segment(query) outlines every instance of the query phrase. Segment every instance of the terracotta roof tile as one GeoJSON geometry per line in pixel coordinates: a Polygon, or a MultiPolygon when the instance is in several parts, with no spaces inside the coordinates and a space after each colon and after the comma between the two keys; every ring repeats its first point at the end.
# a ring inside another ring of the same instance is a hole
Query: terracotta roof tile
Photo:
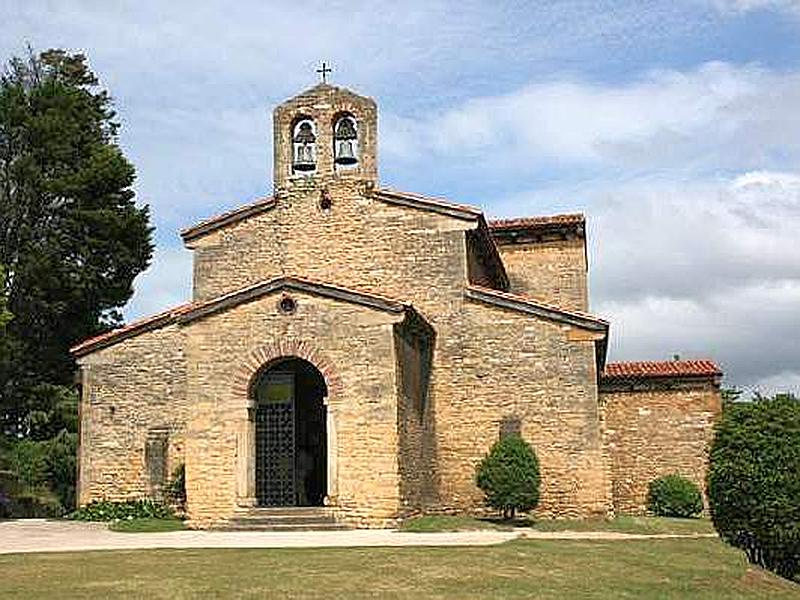
{"type": "Polygon", "coordinates": [[[83,355],[97,348],[106,346],[118,340],[127,338],[140,332],[167,324],[173,321],[182,314],[188,311],[195,305],[191,303],[185,303],[162,312],[132,322],[123,326],[85,340],[70,348],[70,352],[77,356],[83,355]]]}
{"type": "Polygon", "coordinates": [[[695,377],[699,376],[708,377],[721,376],[722,372],[718,365],[710,360],[679,360],[677,361],[644,361],[608,363],[605,368],[603,375],[603,379],[641,378],[682,377],[695,377]]]}
{"type": "Polygon", "coordinates": [[[585,223],[585,216],[580,213],[573,213],[545,216],[538,216],[517,218],[492,220],[488,222],[490,230],[495,231],[501,231],[511,229],[526,229],[562,225],[579,225],[585,223]]]}

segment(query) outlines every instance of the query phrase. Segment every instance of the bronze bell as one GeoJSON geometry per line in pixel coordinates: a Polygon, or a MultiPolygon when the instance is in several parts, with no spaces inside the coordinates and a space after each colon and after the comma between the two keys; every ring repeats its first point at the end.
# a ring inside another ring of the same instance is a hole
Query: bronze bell
{"type": "Polygon", "coordinates": [[[337,164],[348,165],[355,164],[357,160],[354,154],[352,142],[349,140],[339,141],[336,159],[337,164]]]}
{"type": "Polygon", "coordinates": [[[357,140],[357,133],[353,122],[349,117],[344,117],[338,121],[336,128],[334,137],[336,141],[336,153],[335,162],[340,165],[352,165],[358,162],[354,150],[354,140],[357,140]]]}
{"type": "Polygon", "coordinates": [[[293,166],[295,170],[302,171],[310,171],[316,168],[314,156],[314,151],[315,137],[310,123],[304,122],[299,125],[298,130],[293,139],[294,145],[294,159],[293,166]]]}

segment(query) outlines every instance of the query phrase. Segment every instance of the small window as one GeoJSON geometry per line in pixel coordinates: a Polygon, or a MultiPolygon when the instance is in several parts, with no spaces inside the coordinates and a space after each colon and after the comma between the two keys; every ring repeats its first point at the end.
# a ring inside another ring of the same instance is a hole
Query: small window
{"type": "Polygon", "coordinates": [[[292,297],[288,296],[283,296],[279,302],[279,310],[284,314],[292,314],[296,311],[297,305],[296,301],[292,297]]]}

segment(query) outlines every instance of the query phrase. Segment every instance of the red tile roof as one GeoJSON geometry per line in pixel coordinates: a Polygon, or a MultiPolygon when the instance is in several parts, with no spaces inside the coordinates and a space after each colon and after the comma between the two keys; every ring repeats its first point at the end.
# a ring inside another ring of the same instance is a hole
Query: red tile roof
{"type": "Polygon", "coordinates": [[[488,224],[491,231],[501,231],[511,229],[526,229],[565,225],[580,225],[585,223],[585,216],[580,213],[554,215],[491,220],[488,224]]]}
{"type": "Polygon", "coordinates": [[[646,361],[607,363],[603,375],[603,379],[681,377],[713,377],[723,375],[722,371],[716,363],[710,360],[679,360],[675,361],[646,361]]]}

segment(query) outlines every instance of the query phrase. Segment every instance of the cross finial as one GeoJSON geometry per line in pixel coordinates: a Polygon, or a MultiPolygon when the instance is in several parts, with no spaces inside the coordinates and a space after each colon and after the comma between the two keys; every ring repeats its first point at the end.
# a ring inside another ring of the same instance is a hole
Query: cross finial
{"type": "Polygon", "coordinates": [[[315,71],[320,74],[322,79],[322,83],[327,83],[327,74],[332,72],[332,70],[324,60],[321,67],[315,71]]]}

